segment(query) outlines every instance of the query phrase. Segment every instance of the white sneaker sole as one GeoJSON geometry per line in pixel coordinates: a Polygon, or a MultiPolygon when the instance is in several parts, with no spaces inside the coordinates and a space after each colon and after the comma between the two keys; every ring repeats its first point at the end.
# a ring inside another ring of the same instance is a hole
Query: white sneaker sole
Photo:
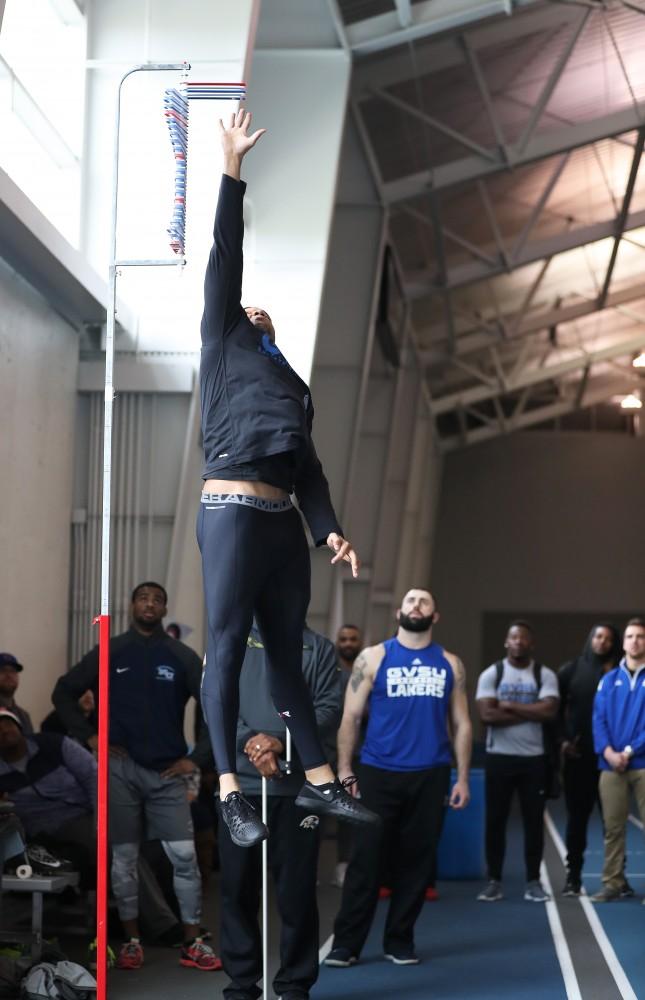
{"type": "Polygon", "coordinates": [[[402,959],[395,956],[391,954],[385,953],[384,958],[392,962],[397,965],[415,965],[420,964],[420,958],[410,958],[402,959]]]}
{"type": "Polygon", "coordinates": [[[330,967],[341,968],[349,968],[357,963],[357,959],[353,956],[348,960],[346,961],[334,959],[324,959],[323,964],[330,967]]]}

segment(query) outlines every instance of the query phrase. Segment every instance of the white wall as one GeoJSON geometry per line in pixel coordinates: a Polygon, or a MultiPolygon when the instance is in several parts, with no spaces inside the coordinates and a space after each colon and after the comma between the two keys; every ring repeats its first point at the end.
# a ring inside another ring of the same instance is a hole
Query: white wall
{"type": "MultiPolygon", "coordinates": [[[[109,0],[89,0],[87,7],[89,56],[81,247],[98,273],[106,275],[109,259],[117,81],[132,66],[150,61],[156,63],[191,61],[191,80],[242,81],[246,76],[260,0],[212,0],[206,4],[203,0],[109,0]]],[[[221,156],[218,139],[218,118],[238,106],[232,102],[192,101],[190,109],[186,268],[125,269],[119,283],[119,295],[139,314],[139,335],[136,346],[139,350],[198,351],[204,267],[212,239],[212,226],[221,171],[221,156]]],[[[122,88],[120,172],[117,254],[119,258],[173,258],[166,232],[173,205],[174,162],[163,113],[163,90],[180,82],[180,73],[144,72],[128,77],[122,88]]]]}
{"type": "Polygon", "coordinates": [[[319,319],[323,283],[333,211],[350,67],[346,54],[339,50],[273,52],[260,50],[254,52],[252,81],[247,102],[257,125],[269,130],[244,163],[243,175],[248,182],[248,202],[251,240],[246,244],[244,293],[250,303],[264,306],[274,319],[278,343],[294,368],[306,381],[310,377],[319,319]]]}
{"type": "Polygon", "coordinates": [[[26,668],[20,679],[19,702],[31,712],[36,725],[51,708],[50,695],[55,679],[66,670],[71,497],[78,348],[78,334],[54,313],[43,299],[0,260],[0,453],[2,476],[2,515],[0,519],[0,560],[3,582],[0,604],[0,650],[13,652],[26,668]]]}

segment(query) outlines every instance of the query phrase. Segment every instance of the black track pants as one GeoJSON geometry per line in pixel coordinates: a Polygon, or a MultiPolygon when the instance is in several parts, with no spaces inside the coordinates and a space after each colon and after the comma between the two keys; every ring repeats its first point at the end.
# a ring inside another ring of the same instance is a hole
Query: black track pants
{"type": "Polygon", "coordinates": [[[486,855],[489,878],[501,881],[506,845],[506,831],[513,795],[517,792],[520,804],[524,833],[524,849],[527,881],[539,880],[544,840],[544,821],[546,765],[544,756],[519,756],[488,753],[486,757],[485,766],[486,828],[486,855]]]}
{"type": "Polygon", "coordinates": [[[197,525],[197,536],[202,556],[204,588],[208,622],[207,660],[202,685],[201,698],[217,769],[220,774],[236,772],[236,734],[239,709],[239,679],[254,613],[264,643],[270,669],[271,696],[277,712],[285,718],[304,768],[310,769],[325,763],[325,756],[318,738],[315,715],[309,691],[302,674],[302,635],[310,594],[310,565],[308,547],[299,514],[293,506],[280,510],[265,510],[239,503],[213,502],[201,502],[197,525]]]}
{"type": "Polygon", "coordinates": [[[354,847],[344,881],[341,907],[335,921],[333,947],[347,947],[353,955],[359,956],[367,938],[376,909],[383,871],[388,865],[392,892],[385,925],[383,942],[385,953],[413,945],[414,925],[424,904],[425,892],[433,867],[442,824],[445,799],[449,788],[450,766],[438,766],[421,772],[393,772],[362,764],[358,772],[362,803],[382,817],[382,825],[357,828],[354,832],[354,847]]]}
{"type": "Polygon", "coordinates": [[[584,854],[587,844],[587,829],[590,816],[595,806],[600,806],[598,788],[599,773],[597,756],[584,755],[579,758],[565,757],[563,771],[563,782],[567,816],[566,840],[567,852],[567,866],[570,873],[574,878],[580,879],[583,866],[584,854]]]}

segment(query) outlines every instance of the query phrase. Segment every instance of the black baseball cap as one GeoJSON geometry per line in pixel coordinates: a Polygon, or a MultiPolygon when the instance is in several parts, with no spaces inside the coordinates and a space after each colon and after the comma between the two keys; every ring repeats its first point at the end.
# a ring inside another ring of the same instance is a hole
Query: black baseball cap
{"type": "Polygon", "coordinates": [[[18,672],[23,672],[23,667],[12,653],[4,652],[0,652],[0,667],[5,666],[11,666],[18,672]]]}

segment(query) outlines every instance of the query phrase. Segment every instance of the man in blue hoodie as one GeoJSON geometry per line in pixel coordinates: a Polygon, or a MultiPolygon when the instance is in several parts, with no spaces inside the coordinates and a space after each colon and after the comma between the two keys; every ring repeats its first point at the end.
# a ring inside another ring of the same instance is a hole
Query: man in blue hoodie
{"type": "Polygon", "coordinates": [[[590,898],[598,903],[619,900],[624,879],[623,872],[626,832],[629,813],[630,792],[634,794],[642,821],[645,822],[645,618],[632,618],[627,624],[623,639],[624,657],[618,666],[603,677],[599,683],[594,704],[593,727],[595,749],[599,756],[600,778],[599,786],[604,824],[604,848],[605,854],[601,889],[590,898]]]}

